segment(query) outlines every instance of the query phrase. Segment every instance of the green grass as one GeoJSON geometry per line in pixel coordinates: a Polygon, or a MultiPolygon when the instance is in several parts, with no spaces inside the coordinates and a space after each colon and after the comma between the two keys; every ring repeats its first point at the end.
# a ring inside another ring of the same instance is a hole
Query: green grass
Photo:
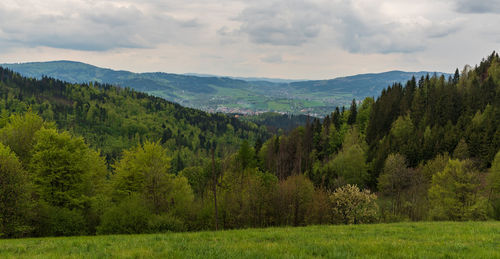
{"type": "Polygon", "coordinates": [[[316,257],[335,258],[500,258],[500,222],[427,222],[423,223],[405,223],[341,226],[319,226],[292,228],[276,228],[237,230],[215,232],[175,233],[140,235],[125,235],[23,239],[11,240],[0,240],[0,258],[124,258],[292,258],[312,258],[316,257]]]}

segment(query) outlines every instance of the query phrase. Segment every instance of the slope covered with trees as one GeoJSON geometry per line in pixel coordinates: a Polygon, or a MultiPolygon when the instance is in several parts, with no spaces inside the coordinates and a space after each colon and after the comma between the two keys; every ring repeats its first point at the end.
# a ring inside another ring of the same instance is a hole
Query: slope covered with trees
{"type": "Polygon", "coordinates": [[[71,84],[51,78],[44,77],[38,80],[24,77],[0,67],[0,108],[4,122],[10,114],[21,113],[30,110],[38,114],[44,119],[55,123],[59,129],[63,129],[84,137],[91,146],[100,150],[106,157],[108,162],[117,158],[123,149],[129,148],[146,140],[157,140],[176,155],[174,170],[182,169],[182,164],[198,160],[199,157],[208,157],[207,152],[212,143],[216,143],[227,152],[236,149],[243,139],[253,142],[257,139],[266,138],[267,134],[265,129],[249,122],[242,122],[234,118],[220,114],[210,114],[197,110],[183,107],[171,102],[126,88],[121,88],[109,85],[96,84],[71,84]]]}
{"type": "Polygon", "coordinates": [[[306,174],[317,188],[332,191],[346,184],[355,184],[378,192],[381,220],[410,219],[414,220],[431,219],[454,220],[484,219],[488,217],[500,218],[498,198],[500,193],[497,187],[498,164],[500,145],[500,63],[498,54],[494,53],[474,68],[466,66],[461,73],[457,70],[453,77],[429,76],[409,80],[405,85],[395,84],[383,90],[381,96],[375,100],[367,98],[359,104],[353,100],[350,110],[337,109],[322,121],[316,120],[304,127],[299,127],[287,135],[271,137],[260,150],[261,167],[283,179],[295,174],[306,174]]]}

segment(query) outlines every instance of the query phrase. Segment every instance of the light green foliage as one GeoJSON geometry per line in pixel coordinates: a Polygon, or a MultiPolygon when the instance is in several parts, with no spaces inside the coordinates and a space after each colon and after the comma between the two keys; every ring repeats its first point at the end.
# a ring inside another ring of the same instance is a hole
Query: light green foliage
{"type": "Polygon", "coordinates": [[[188,182],[192,189],[194,193],[197,197],[204,197],[209,184],[211,174],[209,174],[208,170],[204,170],[204,168],[200,166],[193,166],[195,167],[190,167],[184,168],[180,173],[179,171],[179,175],[188,179],[188,182]]]}
{"type": "Polygon", "coordinates": [[[376,203],[377,196],[368,190],[361,190],[355,185],[347,185],[337,188],[330,196],[330,200],[332,211],[331,213],[332,217],[332,222],[347,224],[358,224],[375,222],[377,217],[378,207],[376,203]]]}
{"type": "Polygon", "coordinates": [[[489,196],[493,209],[494,216],[497,220],[500,219],[500,150],[496,155],[491,166],[488,177],[488,186],[490,190],[489,196]]]}
{"type": "Polygon", "coordinates": [[[411,138],[411,134],[413,134],[415,128],[408,114],[405,116],[400,116],[392,125],[391,129],[391,133],[399,143],[403,143],[406,141],[411,138]]]}
{"type": "Polygon", "coordinates": [[[41,129],[35,135],[36,143],[33,149],[33,154],[30,165],[30,170],[33,175],[38,192],[41,198],[53,206],[72,208],[86,208],[89,204],[89,198],[97,193],[102,186],[104,178],[107,172],[104,160],[100,157],[98,153],[90,149],[81,137],[73,137],[67,132],[59,133],[53,129],[41,129]]]}
{"type": "Polygon", "coordinates": [[[479,192],[480,177],[480,173],[469,165],[467,161],[450,160],[443,171],[439,172],[432,177],[432,183],[429,192],[429,196],[431,208],[431,217],[438,220],[484,220],[486,217],[486,201],[479,192]]]}
{"type": "Polygon", "coordinates": [[[193,200],[193,194],[186,178],[181,176],[176,176],[169,173],[170,163],[170,158],[167,154],[165,149],[158,143],[145,142],[145,144],[124,152],[123,158],[115,165],[116,172],[113,181],[116,199],[120,200],[134,193],[140,194],[153,211],[157,214],[168,212],[173,213],[183,213],[193,200]]]}
{"type": "Polygon", "coordinates": [[[374,99],[372,97],[368,97],[363,100],[363,101],[358,111],[357,116],[357,123],[362,134],[366,134],[366,128],[368,127],[368,123],[370,118],[370,114],[372,110],[372,107],[374,103],[374,99]]]}
{"type": "Polygon", "coordinates": [[[368,174],[367,169],[365,153],[366,149],[366,145],[361,138],[357,129],[355,128],[349,130],[345,136],[342,150],[337,154],[331,163],[333,169],[340,178],[341,176],[346,183],[364,186],[368,178],[368,174]]]}
{"type": "Polygon", "coordinates": [[[427,182],[428,183],[430,184],[433,176],[434,175],[439,172],[443,171],[447,165],[449,160],[450,159],[448,154],[443,154],[445,155],[439,154],[441,155],[437,155],[434,159],[427,161],[427,163],[419,165],[419,170],[421,171],[427,182]]]}
{"type": "Polygon", "coordinates": [[[26,172],[22,167],[17,157],[13,154],[9,148],[0,143],[0,237],[18,237],[30,232],[30,228],[27,223],[31,201],[30,197],[31,195],[30,183],[26,172]]]}
{"type": "Polygon", "coordinates": [[[6,125],[0,129],[0,141],[6,145],[24,162],[28,162],[34,142],[35,134],[37,131],[44,127],[53,127],[52,125],[44,122],[42,118],[32,112],[27,112],[22,115],[11,115],[8,119],[6,125]]]}

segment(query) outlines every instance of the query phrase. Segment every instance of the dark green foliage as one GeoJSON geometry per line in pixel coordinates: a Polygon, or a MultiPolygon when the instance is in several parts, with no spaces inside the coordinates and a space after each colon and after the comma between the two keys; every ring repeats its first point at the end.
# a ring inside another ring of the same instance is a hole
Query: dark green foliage
{"type": "Polygon", "coordinates": [[[42,203],[38,209],[39,217],[35,231],[36,234],[40,236],[63,236],[80,235],[89,234],[87,231],[87,227],[85,218],[83,215],[81,210],[65,208],[66,207],[58,207],[52,206],[42,203]]]}
{"type": "Polygon", "coordinates": [[[357,106],[356,101],[357,100],[353,99],[351,104],[349,112],[349,116],[347,120],[347,124],[349,125],[353,125],[356,121],[357,115],[357,106]]]}
{"type": "Polygon", "coordinates": [[[5,237],[20,237],[31,232],[30,226],[28,224],[31,202],[31,188],[29,179],[26,171],[23,169],[21,164],[15,154],[7,147],[0,143],[0,236],[5,237]]]}
{"type": "Polygon", "coordinates": [[[248,120],[253,122],[259,125],[262,125],[266,127],[268,131],[277,134],[280,129],[286,131],[284,132],[289,132],[297,127],[306,125],[310,121],[314,118],[313,117],[306,115],[283,114],[270,112],[267,112],[262,114],[249,116],[239,116],[243,120],[248,120]]]}
{"type": "Polygon", "coordinates": [[[369,147],[368,161],[372,163],[373,177],[377,177],[383,166],[383,162],[390,153],[399,153],[404,155],[407,159],[409,166],[413,167],[442,153],[448,153],[463,159],[469,157],[478,162],[481,169],[489,168],[495,154],[500,148],[500,140],[497,136],[500,131],[500,103],[498,98],[500,91],[498,79],[500,72],[497,68],[500,62],[497,54],[493,53],[474,70],[466,68],[460,76],[457,72],[452,80],[447,81],[442,77],[422,77],[417,83],[411,79],[405,86],[396,84],[386,89],[373,105],[366,134],[369,147]]]}
{"type": "Polygon", "coordinates": [[[132,196],[125,199],[117,205],[110,208],[103,214],[101,223],[97,229],[97,234],[128,234],[148,232],[148,224],[151,214],[141,198],[137,196],[132,196]]]}

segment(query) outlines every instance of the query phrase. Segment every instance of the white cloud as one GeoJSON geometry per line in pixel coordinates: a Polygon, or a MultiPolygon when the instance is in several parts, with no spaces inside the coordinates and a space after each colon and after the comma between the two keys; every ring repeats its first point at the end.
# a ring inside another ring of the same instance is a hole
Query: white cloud
{"type": "MultiPolygon", "coordinates": [[[[251,42],[259,44],[302,46],[307,43],[315,41],[322,33],[334,33],[336,41],[330,44],[340,43],[341,47],[353,53],[409,53],[424,50],[433,38],[444,37],[455,32],[460,29],[460,20],[455,18],[430,20],[422,14],[406,14],[405,10],[389,13],[383,8],[391,5],[391,1],[384,1],[386,5],[371,1],[355,0],[350,1],[344,0],[327,1],[315,0],[302,1],[288,0],[280,0],[268,2],[253,1],[237,16],[236,20],[241,22],[241,26],[231,33],[241,33],[247,35],[251,42]]],[[[412,3],[408,2],[398,8],[412,8],[412,3]]],[[[224,32],[228,32],[226,28],[224,32]]]]}
{"type": "Polygon", "coordinates": [[[456,8],[457,12],[470,13],[500,13],[500,0],[455,0],[456,8]]]}
{"type": "Polygon", "coordinates": [[[328,22],[327,19],[328,13],[323,11],[318,4],[308,1],[283,0],[281,1],[275,1],[263,2],[257,1],[243,10],[236,20],[241,22],[240,32],[248,35],[251,41],[258,44],[287,45],[300,45],[312,39],[317,37],[321,30],[321,26],[328,22]]]}
{"type": "Polygon", "coordinates": [[[267,55],[261,58],[261,61],[268,63],[282,63],[283,61],[283,59],[282,55],[278,54],[270,54],[272,55],[267,55]]]}
{"type": "Polygon", "coordinates": [[[31,46],[44,46],[57,48],[81,50],[96,50],[103,51],[116,48],[151,48],[158,44],[166,42],[177,42],[188,43],[191,39],[192,31],[201,26],[195,19],[182,20],[176,19],[157,10],[144,8],[140,5],[125,2],[109,1],[42,1],[46,4],[22,5],[16,5],[8,2],[0,6],[0,28],[2,32],[0,40],[9,43],[31,46]]]}

